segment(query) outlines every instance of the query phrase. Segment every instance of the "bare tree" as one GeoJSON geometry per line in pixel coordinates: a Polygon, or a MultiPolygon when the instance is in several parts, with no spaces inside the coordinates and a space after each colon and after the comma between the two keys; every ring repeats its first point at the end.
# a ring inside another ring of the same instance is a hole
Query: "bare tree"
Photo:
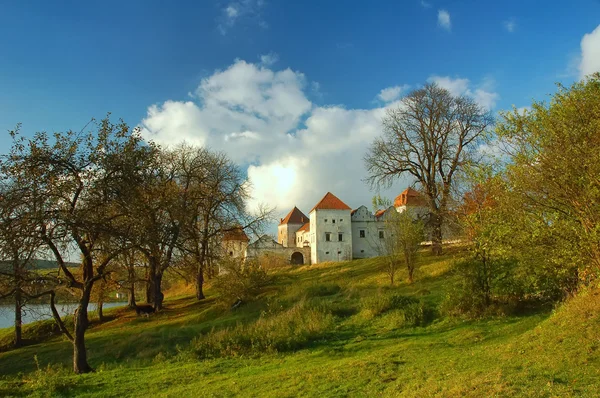
{"type": "Polygon", "coordinates": [[[255,214],[248,213],[246,206],[249,198],[249,183],[240,168],[230,160],[228,156],[221,152],[214,152],[206,148],[199,148],[181,144],[172,154],[172,161],[175,165],[178,184],[184,188],[187,193],[186,204],[187,210],[183,225],[181,250],[186,257],[192,257],[188,263],[195,264],[196,297],[200,300],[204,299],[203,285],[209,265],[221,256],[219,241],[223,234],[238,228],[257,231],[261,229],[264,224],[271,216],[271,212],[262,208],[255,214]]]}
{"type": "Polygon", "coordinates": [[[421,88],[413,91],[402,100],[398,107],[389,110],[383,120],[383,135],[374,141],[364,159],[370,182],[372,186],[384,185],[389,186],[399,177],[410,176],[416,180],[425,196],[429,210],[428,223],[431,233],[433,254],[442,254],[442,229],[448,208],[456,175],[468,164],[474,162],[478,143],[482,139],[493,122],[491,113],[476,103],[472,98],[465,96],[453,96],[449,91],[434,84],[428,84],[421,88]]]}

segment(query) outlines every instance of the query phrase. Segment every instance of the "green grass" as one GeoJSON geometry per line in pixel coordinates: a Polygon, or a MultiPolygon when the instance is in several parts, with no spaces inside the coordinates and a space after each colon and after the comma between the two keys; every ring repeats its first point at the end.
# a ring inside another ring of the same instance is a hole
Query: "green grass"
{"type": "Polygon", "coordinates": [[[20,349],[0,353],[0,396],[198,396],[215,397],[374,396],[439,397],[470,396],[525,396],[529,397],[598,396],[600,385],[600,292],[593,290],[583,293],[553,311],[468,321],[441,317],[436,311],[454,279],[449,272],[454,257],[461,254],[451,251],[440,259],[424,253],[412,286],[401,281],[391,288],[377,259],[291,268],[275,271],[273,282],[259,299],[234,311],[225,310],[215,302],[213,293],[208,288],[209,299],[200,303],[185,295],[167,299],[165,311],[146,319],[124,309],[106,311],[114,320],[91,327],[87,334],[90,364],[97,369],[95,373],[79,376],[70,374],[71,345],[59,337],[20,349]],[[413,322],[415,316],[421,307],[432,315],[413,322]]]}

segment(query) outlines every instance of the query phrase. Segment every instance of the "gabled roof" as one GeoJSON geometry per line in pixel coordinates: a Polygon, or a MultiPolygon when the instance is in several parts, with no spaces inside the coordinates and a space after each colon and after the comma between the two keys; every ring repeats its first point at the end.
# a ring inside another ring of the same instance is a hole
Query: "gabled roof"
{"type": "Polygon", "coordinates": [[[328,192],[313,208],[309,213],[315,210],[319,209],[326,210],[324,209],[331,210],[352,210],[351,208],[330,192],[328,192]]]}
{"type": "Polygon", "coordinates": [[[376,210],[375,217],[377,218],[381,217],[387,210],[388,209],[381,209],[377,211],[376,210]]]}
{"type": "Polygon", "coordinates": [[[299,232],[309,232],[310,230],[310,222],[306,222],[304,225],[297,230],[297,234],[299,232]]]}
{"type": "Polygon", "coordinates": [[[424,197],[417,191],[409,187],[396,197],[394,201],[394,207],[407,206],[426,206],[426,202],[424,197]]]}
{"type": "Polygon", "coordinates": [[[224,232],[223,237],[223,241],[243,241],[248,242],[249,240],[248,236],[246,234],[241,226],[238,226],[230,230],[224,232]]]}
{"type": "Polygon", "coordinates": [[[280,220],[280,224],[278,225],[291,224],[303,224],[309,220],[309,218],[305,215],[296,207],[294,207],[286,216],[280,220]]]}

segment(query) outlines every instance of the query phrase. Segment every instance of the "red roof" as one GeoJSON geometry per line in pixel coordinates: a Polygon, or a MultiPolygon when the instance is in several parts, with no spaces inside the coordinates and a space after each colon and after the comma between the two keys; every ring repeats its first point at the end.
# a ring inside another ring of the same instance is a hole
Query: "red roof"
{"type": "Polygon", "coordinates": [[[305,215],[296,207],[294,207],[286,216],[286,217],[281,219],[280,225],[289,224],[304,224],[309,218],[305,215]]]}
{"type": "Polygon", "coordinates": [[[306,232],[310,231],[310,222],[305,223],[301,228],[299,228],[297,232],[301,232],[306,231],[306,232]]]}
{"type": "Polygon", "coordinates": [[[409,187],[396,197],[394,201],[394,207],[407,206],[426,206],[426,202],[424,197],[417,191],[409,187]]]}
{"type": "Polygon", "coordinates": [[[225,231],[223,235],[223,241],[243,241],[248,242],[249,240],[248,236],[245,233],[242,227],[240,226],[228,231],[225,231]]]}
{"type": "Polygon", "coordinates": [[[382,209],[377,211],[376,210],[375,217],[378,218],[384,214],[387,210],[388,209],[382,209]]]}
{"type": "Polygon", "coordinates": [[[339,210],[352,210],[351,208],[334,195],[329,192],[313,207],[309,213],[316,209],[339,210]]]}

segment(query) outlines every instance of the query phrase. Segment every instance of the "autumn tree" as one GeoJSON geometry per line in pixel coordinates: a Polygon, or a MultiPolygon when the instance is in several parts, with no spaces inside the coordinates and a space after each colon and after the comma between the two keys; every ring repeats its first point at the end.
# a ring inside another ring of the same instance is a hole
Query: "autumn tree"
{"type": "Polygon", "coordinates": [[[177,183],[186,191],[186,209],[185,216],[182,220],[181,243],[180,248],[188,263],[194,264],[196,296],[200,301],[205,298],[203,287],[208,264],[216,262],[222,254],[220,239],[224,234],[238,228],[256,231],[260,230],[271,217],[271,212],[261,207],[254,213],[247,211],[247,203],[250,198],[248,179],[238,166],[224,153],[183,144],[174,149],[170,156],[177,183]]]}
{"type": "Polygon", "coordinates": [[[85,333],[88,327],[88,306],[94,284],[108,273],[110,262],[126,248],[114,246],[111,252],[101,251],[101,243],[111,236],[126,236],[132,233],[129,223],[124,220],[129,216],[121,204],[127,202],[131,187],[138,185],[147,161],[152,158],[155,151],[153,146],[145,144],[137,130],[132,131],[124,122],[114,124],[107,118],[95,124],[96,131],[87,133],[70,131],[49,136],[46,132],[37,133],[31,140],[21,136],[18,131],[11,132],[13,143],[11,150],[3,159],[3,171],[9,179],[20,185],[22,198],[38,205],[29,215],[33,220],[35,237],[43,248],[54,256],[59,268],[59,277],[63,285],[76,295],[78,305],[74,315],[73,352],[73,368],[76,373],[85,373],[93,370],[88,363],[85,342],[85,333]],[[74,249],[82,259],[80,268],[76,273],[66,267],[66,262],[74,249]]]}
{"type": "Polygon", "coordinates": [[[454,96],[447,90],[435,84],[427,84],[423,87],[413,91],[401,100],[400,104],[395,108],[389,109],[383,120],[383,134],[373,142],[365,157],[365,163],[368,174],[368,181],[374,186],[385,185],[389,186],[398,178],[411,177],[418,183],[426,199],[429,210],[427,223],[431,233],[432,249],[435,254],[442,254],[442,230],[451,200],[456,175],[468,164],[476,161],[478,144],[486,135],[488,128],[493,122],[491,114],[468,96],[454,96]]]}
{"type": "Polygon", "coordinates": [[[0,299],[12,298],[14,305],[14,347],[22,346],[22,314],[28,298],[37,293],[33,284],[43,280],[34,268],[34,259],[39,250],[39,244],[31,232],[32,226],[29,215],[31,203],[24,201],[19,189],[13,182],[4,180],[0,192],[0,299]]]}
{"type": "Polygon", "coordinates": [[[414,281],[414,273],[416,266],[418,250],[425,237],[423,221],[409,210],[399,213],[391,206],[388,211],[382,215],[385,228],[379,232],[380,236],[379,242],[380,252],[384,256],[385,266],[385,271],[390,279],[390,285],[394,284],[397,271],[404,265],[406,269],[408,282],[411,283],[414,281]]]}
{"type": "Polygon", "coordinates": [[[515,110],[503,114],[497,129],[497,133],[506,150],[510,160],[506,175],[510,189],[514,196],[520,197],[519,213],[530,218],[529,224],[538,226],[535,236],[546,235],[549,241],[553,241],[553,258],[562,258],[562,269],[568,269],[568,265],[575,265],[576,277],[586,284],[600,277],[600,133],[600,74],[596,73],[570,87],[558,86],[558,90],[548,103],[534,102],[530,110],[523,112],[515,110]]]}

